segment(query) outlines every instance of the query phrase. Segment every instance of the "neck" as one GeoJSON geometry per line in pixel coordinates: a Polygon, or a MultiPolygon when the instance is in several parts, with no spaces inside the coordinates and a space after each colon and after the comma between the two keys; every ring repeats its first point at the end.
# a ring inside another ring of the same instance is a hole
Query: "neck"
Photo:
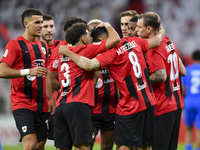
{"type": "Polygon", "coordinates": [[[47,43],[48,46],[52,45],[54,41],[54,39],[53,39],[49,41],[44,40],[41,36],[40,39],[40,40],[46,43],[47,43]]]}
{"type": "Polygon", "coordinates": [[[75,44],[71,46],[74,47],[86,45],[80,41],[75,44]]]}
{"type": "Polygon", "coordinates": [[[153,38],[154,36],[158,34],[159,31],[152,31],[149,36],[149,38],[153,38]]]}
{"type": "Polygon", "coordinates": [[[22,36],[22,37],[31,42],[35,42],[37,39],[37,37],[29,34],[26,30],[23,35],[22,36]]]}

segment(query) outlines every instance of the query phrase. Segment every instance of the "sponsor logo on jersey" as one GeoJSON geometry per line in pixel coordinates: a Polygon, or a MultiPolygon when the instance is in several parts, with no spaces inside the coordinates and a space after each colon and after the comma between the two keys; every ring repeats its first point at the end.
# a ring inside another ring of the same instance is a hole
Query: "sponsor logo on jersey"
{"type": "Polygon", "coordinates": [[[144,79],[143,82],[145,84],[140,85],[137,83],[135,83],[138,91],[139,91],[147,87],[147,85],[144,79]]]}
{"type": "Polygon", "coordinates": [[[177,91],[180,90],[180,86],[178,82],[177,81],[177,86],[174,86],[174,84],[172,84],[173,88],[173,91],[177,91]]]}
{"type": "Polygon", "coordinates": [[[109,83],[114,82],[114,79],[106,79],[108,80],[104,80],[105,85],[106,84],[109,83]]]}
{"type": "Polygon", "coordinates": [[[45,60],[41,59],[37,59],[33,61],[32,62],[32,66],[35,66],[33,67],[37,66],[44,67],[45,65],[45,60]]]}
{"type": "Polygon", "coordinates": [[[8,53],[8,49],[6,49],[3,55],[3,57],[7,57],[8,53]]]}
{"type": "Polygon", "coordinates": [[[22,129],[23,132],[25,133],[27,130],[27,126],[23,126],[22,129]]]}

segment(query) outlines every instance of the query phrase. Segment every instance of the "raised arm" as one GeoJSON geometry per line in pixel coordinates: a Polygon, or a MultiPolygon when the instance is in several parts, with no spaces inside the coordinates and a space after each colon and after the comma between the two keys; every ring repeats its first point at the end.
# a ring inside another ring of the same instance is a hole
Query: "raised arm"
{"type": "Polygon", "coordinates": [[[85,70],[90,71],[95,69],[100,68],[100,64],[98,60],[96,58],[90,59],[87,58],[83,56],[81,56],[73,52],[68,49],[68,46],[60,46],[59,50],[59,54],[63,54],[67,56],[75,63],[81,68],[85,70]]]}
{"type": "Polygon", "coordinates": [[[106,45],[105,49],[107,50],[113,47],[117,46],[120,41],[120,38],[118,34],[108,22],[104,22],[102,23],[97,26],[97,28],[100,27],[105,27],[107,29],[108,33],[108,39],[106,41],[106,45]]]}

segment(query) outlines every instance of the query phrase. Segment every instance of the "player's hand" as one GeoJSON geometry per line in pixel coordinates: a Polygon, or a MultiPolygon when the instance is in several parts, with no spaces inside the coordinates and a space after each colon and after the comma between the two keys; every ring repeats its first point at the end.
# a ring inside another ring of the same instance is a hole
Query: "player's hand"
{"type": "Polygon", "coordinates": [[[32,76],[36,76],[41,77],[46,76],[48,70],[46,69],[48,68],[40,67],[39,66],[37,67],[31,68],[29,74],[32,76]]]}
{"type": "Polygon", "coordinates": [[[103,27],[107,28],[108,26],[112,26],[107,22],[103,22],[99,24],[95,27],[97,28],[99,27],[103,27]]]}
{"type": "Polygon", "coordinates": [[[55,111],[55,102],[54,97],[52,97],[49,102],[48,111],[51,112],[51,115],[54,115],[55,111]]]}
{"type": "Polygon", "coordinates": [[[61,45],[59,48],[59,55],[63,55],[62,54],[66,55],[67,51],[69,51],[68,46],[66,45],[61,45]]]}

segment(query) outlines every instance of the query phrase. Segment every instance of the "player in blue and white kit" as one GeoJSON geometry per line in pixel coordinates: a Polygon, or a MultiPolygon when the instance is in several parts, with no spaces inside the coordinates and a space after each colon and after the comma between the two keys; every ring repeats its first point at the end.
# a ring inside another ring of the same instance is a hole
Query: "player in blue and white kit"
{"type": "Polygon", "coordinates": [[[194,62],[192,65],[186,67],[186,76],[182,78],[183,90],[185,94],[184,102],[185,104],[185,111],[184,120],[185,118],[186,131],[185,140],[186,144],[185,149],[188,150],[192,150],[192,130],[195,122],[196,124],[197,131],[196,142],[197,142],[196,145],[197,146],[196,150],[200,150],[200,51],[199,49],[195,51],[194,52],[192,55],[194,62]]]}

